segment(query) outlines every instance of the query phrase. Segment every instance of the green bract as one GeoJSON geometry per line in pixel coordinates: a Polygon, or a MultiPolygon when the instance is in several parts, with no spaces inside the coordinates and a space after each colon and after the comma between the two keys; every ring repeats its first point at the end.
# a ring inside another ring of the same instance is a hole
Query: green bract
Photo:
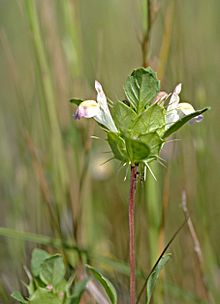
{"type": "Polygon", "coordinates": [[[149,67],[147,68],[140,68],[133,71],[131,75],[127,78],[124,89],[127,100],[114,102],[110,113],[107,102],[107,99],[100,83],[96,80],[95,85],[97,93],[97,102],[89,100],[80,102],[80,98],[70,100],[78,105],[77,111],[74,116],[76,119],[93,117],[107,132],[107,139],[115,158],[127,164],[136,165],[142,162],[145,166],[151,161],[158,158],[161,149],[167,137],[175,132],[190,120],[201,121],[202,115],[208,108],[197,111],[188,103],[180,103],[179,95],[181,91],[181,84],[177,85],[172,93],[160,92],[160,83],[154,71],[149,67]]]}
{"type": "Polygon", "coordinates": [[[115,103],[112,109],[112,113],[118,132],[117,134],[109,133],[108,136],[108,141],[116,159],[134,164],[142,162],[149,162],[157,158],[163,143],[162,136],[165,130],[165,109],[161,106],[157,104],[152,104],[152,102],[160,91],[160,85],[155,72],[150,68],[141,68],[134,71],[128,78],[125,85],[125,93],[129,103],[119,101],[115,103]]]}
{"type": "Polygon", "coordinates": [[[130,76],[128,78],[126,82],[124,90],[127,97],[134,109],[139,113],[147,106],[149,105],[152,100],[156,97],[160,90],[160,85],[159,81],[156,76],[156,73],[149,67],[147,68],[142,68],[134,70],[130,76]]]}

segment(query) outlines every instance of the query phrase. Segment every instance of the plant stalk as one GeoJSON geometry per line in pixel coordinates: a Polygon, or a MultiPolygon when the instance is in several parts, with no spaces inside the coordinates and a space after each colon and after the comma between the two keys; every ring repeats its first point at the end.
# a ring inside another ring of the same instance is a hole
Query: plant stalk
{"type": "Polygon", "coordinates": [[[130,184],[129,201],[129,252],[130,272],[130,304],[135,304],[136,300],[136,281],[135,283],[136,275],[136,269],[135,248],[135,194],[136,186],[137,172],[138,168],[135,164],[135,166],[131,166],[130,184]]]}

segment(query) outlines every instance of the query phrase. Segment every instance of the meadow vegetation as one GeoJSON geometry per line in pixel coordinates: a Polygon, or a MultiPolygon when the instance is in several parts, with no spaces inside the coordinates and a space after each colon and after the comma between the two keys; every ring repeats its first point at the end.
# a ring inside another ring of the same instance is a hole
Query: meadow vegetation
{"type": "MultiPolygon", "coordinates": [[[[171,0],[151,1],[159,5],[156,15],[149,27],[146,1],[123,0],[119,1],[57,0],[27,0],[11,1],[1,0],[0,5],[0,93],[1,101],[0,124],[0,200],[0,303],[15,303],[10,294],[17,289],[25,294],[25,287],[22,281],[28,281],[23,265],[31,270],[31,256],[33,249],[40,248],[47,251],[52,260],[57,253],[62,254],[68,279],[74,272],[73,285],[80,278],[82,265],[89,264],[87,271],[94,274],[97,268],[115,285],[119,303],[129,303],[129,264],[128,213],[129,177],[123,181],[127,173],[117,160],[105,163],[112,155],[106,141],[95,139],[92,135],[105,139],[105,135],[93,120],[74,121],[72,115],[75,109],[69,101],[72,97],[95,98],[94,84],[95,78],[101,82],[110,100],[124,100],[123,86],[128,75],[136,68],[145,65],[152,66],[161,82],[161,88],[170,93],[179,82],[183,84],[182,100],[189,102],[198,110],[207,106],[211,107],[202,123],[185,126],[164,147],[160,155],[166,161],[163,167],[159,162],[153,164],[152,169],[157,178],[157,183],[149,173],[145,183],[140,176],[136,194],[136,243],[137,291],[141,289],[146,277],[167,243],[183,222],[186,217],[191,217],[178,234],[168,250],[172,255],[157,283],[151,303],[188,304],[218,303],[220,299],[219,251],[219,183],[220,171],[219,148],[219,89],[218,82],[220,78],[219,41],[220,26],[219,17],[220,3],[216,0],[177,1],[171,0]]],[[[85,294],[80,303],[93,303],[88,294],[85,294]]]]}

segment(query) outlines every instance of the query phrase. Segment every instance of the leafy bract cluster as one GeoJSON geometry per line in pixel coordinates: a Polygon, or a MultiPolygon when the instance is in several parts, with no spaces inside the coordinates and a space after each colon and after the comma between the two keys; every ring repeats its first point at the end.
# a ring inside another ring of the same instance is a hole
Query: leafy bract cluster
{"type": "Polygon", "coordinates": [[[112,108],[112,113],[118,132],[108,132],[108,141],[116,158],[120,160],[134,164],[142,162],[149,162],[157,157],[162,146],[163,142],[162,136],[165,130],[165,109],[157,104],[151,104],[151,103],[159,92],[160,86],[155,73],[149,68],[146,69],[143,68],[135,70],[127,79],[124,89],[128,102],[117,101],[112,108]]]}
{"type": "Polygon", "coordinates": [[[125,163],[136,165],[142,163],[146,165],[153,160],[157,159],[164,142],[168,136],[175,132],[191,119],[197,118],[201,118],[201,114],[209,108],[207,108],[197,111],[188,103],[179,103],[179,94],[181,90],[181,85],[180,83],[170,95],[160,91],[160,83],[154,71],[150,67],[146,68],[141,68],[134,70],[125,83],[124,89],[127,100],[114,102],[110,113],[108,107],[107,100],[103,91],[101,84],[96,81],[97,101],[91,100],[87,100],[80,103],[78,99],[70,100],[78,105],[75,117],[77,119],[84,117],[89,118],[93,117],[98,123],[104,127],[107,133],[107,139],[111,148],[115,158],[125,163]]]}

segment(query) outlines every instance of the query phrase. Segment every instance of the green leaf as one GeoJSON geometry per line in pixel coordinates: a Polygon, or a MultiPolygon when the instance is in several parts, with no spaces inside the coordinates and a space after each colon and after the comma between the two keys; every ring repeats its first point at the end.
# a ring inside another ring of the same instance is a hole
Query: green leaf
{"type": "Polygon", "coordinates": [[[126,147],[124,139],[123,139],[117,134],[113,132],[108,132],[107,135],[108,142],[116,159],[123,161],[125,161],[128,159],[127,154],[126,147]]]}
{"type": "Polygon", "coordinates": [[[78,106],[79,106],[80,103],[84,101],[83,100],[75,98],[73,98],[69,100],[69,102],[74,104],[78,106]]]}
{"type": "Polygon", "coordinates": [[[54,290],[57,292],[65,291],[68,290],[68,282],[64,279],[63,278],[60,282],[55,285],[54,290]]]}
{"type": "Polygon", "coordinates": [[[154,99],[159,92],[160,90],[160,86],[159,81],[156,76],[156,73],[149,67],[147,68],[141,68],[134,70],[127,80],[124,89],[126,96],[135,110],[139,113],[154,99]]]}
{"type": "Polygon", "coordinates": [[[133,126],[133,134],[137,135],[144,134],[157,131],[159,135],[163,134],[165,129],[165,109],[160,106],[156,104],[154,104],[145,110],[138,118],[133,126]]]}
{"type": "Polygon", "coordinates": [[[120,101],[116,102],[118,103],[115,103],[112,109],[112,115],[117,128],[123,133],[125,134],[129,133],[129,132],[132,128],[136,118],[137,118],[137,114],[134,112],[132,108],[128,106],[124,103],[120,101]]]}
{"type": "Polygon", "coordinates": [[[57,255],[53,256],[44,261],[45,262],[41,265],[40,278],[46,285],[49,284],[53,285],[54,286],[58,285],[63,279],[65,274],[65,266],[63,260],[64,259],[60,256],[57,255]]]}
{"type": "Polygon", "coordinates": [[[27,289],[29,295],[32,295],[34,292],[36,288],[33,280],[31,280],[28,285],[25,285],[27,289]]]}
{"type": "Polygon", "coordinates": [[[196,112],[190,114],[186,116],[185,116],[172,125],[171,127],[167,129],[162,137],[165,138],[169,136],[173,133],[177,131],[179,129],[185,124],[193,118],[199,115],[200,115],[211,108],[207,107],[201,110],[195,111],[196,112]]]}
{"type": "Polygon", "coordinates": [[[11,295],[11,297],[18,301],[20,303],[24,304],[28,303],[28,301],[24,299],[24,298],[19,291],[14,291],[11,295]]]}
{"type": "Polygon", "coordinates": [[[171,255],[172,254],[164,254],[166,255],[162,256],[160,260],[155,269],[150,275],[147,282],[147,291],[146,300],[146,304],[149,304],[150,302],[153,291],[154,288],[157,280],[159,276],[161,270],[168,261],[170,259],[171,255]]]}
{"type": "Polygon", "coordinates": [[[63,302],[63,297],[61,293],[60,294],[56,294],[43,288],[38,288],[31,298],[30,299],[29,303],[32,304],[62,304],[63,302]]]}
{"type": "Polygon", "coordinates": [[[112,304],[117,304],[117,294],[115,289],[113,285],[109,280],[93,267],[89,265],[86,265],[87,269],[89,269],[98,282],[102,285],[106,292],[112,304]]]}
{"type": "Polygon", "coordinates": [[[145,143],[140,141],[139,139],[135,139],[127,138],[126,141],[126,145],[129,156],[130,161],[134,164],[139,162],[142,160],[147,159],[150,153],[150,149],[149,148],[145,143]]]}
{"type": "Polygon", "coordinates": [[[51,256],[47,253],[47,252],[41,249],[34,249],[32,253],[31,266],[31,270],[34,276],[38,276],[40,272],[41,268],[41,266],[46,259],[51,256]]]}
{"type": "Polygon", "coordinates": [[[161,149],[162,147],[163,141],[156,132],[151,132],[153,133],[150,133],[139,136],[140,141],[143,142],[149,147],[150,151],[148,158],[148,159],[151,158],[152,160],[158,157],[161,149]]]}
{"type": "Polygon", "coordinates": [[[29,280],[29,282],[28,283],[24,283],[25,287],[27,288],[28,294],[29,296],[33,294],[36,288],[35,283],[33,279],[33,277],[31,273],[25,265],[24,268],[24,269],[27,276],[29,280]]]}

